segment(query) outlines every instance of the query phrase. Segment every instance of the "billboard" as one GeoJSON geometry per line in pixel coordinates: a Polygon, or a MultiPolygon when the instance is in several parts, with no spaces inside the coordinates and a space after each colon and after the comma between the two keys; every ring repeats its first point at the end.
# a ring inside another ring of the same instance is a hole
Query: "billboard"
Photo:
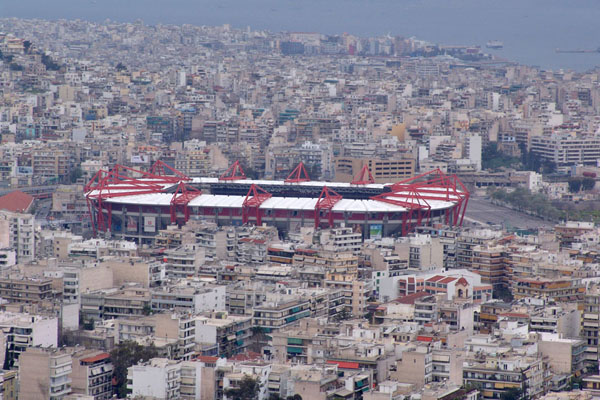
{"type": "Polygon", "coordinates": [[[144,217],[144,232],[155,232],[156,230],[156,224],[155,217],[144,217]]]}
{"type": "Polygon", "coordinates": [[[370,224],[369,231],[369,237],[372,239],[381,239],[382,237],[383,225],[381,224],[370,224]]]}
{"type": "Polygon", "coordinates": [[[137,232],[138,229],[137,224],[137,220],[130,216],[127,220],[126,229],[129,232],[137,232]]]}
{"type": "Polygon", "coordinates": [[[33,168],[28,166],[17,166],[16,169],[16,174],[19,175],[32,175],[33,173],[33,168]]]}

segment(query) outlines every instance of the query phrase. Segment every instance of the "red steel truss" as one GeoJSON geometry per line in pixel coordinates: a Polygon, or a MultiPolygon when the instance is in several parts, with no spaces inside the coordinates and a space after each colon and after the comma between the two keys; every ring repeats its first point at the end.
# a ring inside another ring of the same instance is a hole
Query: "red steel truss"
{"type": "MultiPolygon", "coordinates": [[[[183,214],[186,223],[190,217],[189,203],[202,193],[189,185],[190,178],[173,168],[159,161],[153,165],[148,172],[116,164],[110,171],[100,170],[85,186],[87,204],[94,232],[111,230],[113,206],[107,199],[128,196],[161,193],[171,193],[170,209],[171,223],[179,222],[177,216],[183,214]]],[[[445,225],[462,225],[469,198],[469,192],[456,175],[447,175],[438,169],[388,186],[390,190],[369,199],[396,205],[403,208],[400,218],[402,235],[407,235],[419,224],[429,223],[433,217],[443,220],[445,211],[445,225]],[[439,201],[448,202],[440,206],[439,201]],[[434,213],[432,210],[445,210],[434,213]]],[[[250,222],[250,218],[255,219],[257,225],[262,224],[261,205],[273,195],[253,183],[244,200],[241,211],[243,224],[250,222]]],[[[314,209],[315,227],[326,220],[329,226],[333,226],[335,219],[333,208],[343,197],[324,185],[314,209]]],[[[231,180],[244,179],[246,175],[237,161],[221,176],[220,180],[231,180]]],[[[292,172],[285,182],[305,182],[310,180],[302,162],[292,172]]],[[[373,177],[365,166],[352,183],[356,185],[370,183],[373,177]]],[[[365,212],[365,222],[370,218],[365,212]]]]}
{"type": "Polygon", "coordinates": [[[324,213],[323,217],[327,216],[329,225],[329,227],[333,227],[334,225],[332,209],[338,201],[342,200],[342,196],[326,186],[324,186],[315,206],[315,228],[319,228],[320,222],[321,212],[324,213]]]}
{"type": "Polygon", "coordinates": [[[187,181],[191,180],[191,178],[172,167],[168,165],[160,160],[157,160],[153,165],[150,171],[152,175],[159,176],[170,176],[167,172],[171,172],[173,176],[179,178],[178,180],[182,180],[187,181]]]}
{"type": "Polygon", "coordinates": [[[443,173],[440,168],[391,185],[391,192],[371,197],[371,199],[401,206],[408,209],[408,213],[404,214],[403,218],[402,235],[406,235],[414,229],[416,225],[420,225],[425,217],[429,222],[431,207],[428,201],[441,201],[456,202],[455,206],[446,210],[445,224],[462,225],[470,193],[455,174],[450,176],[443,173]],[[416,213],[416,224],[413,217],[416,213]]]}
{"type": "Polygon", "coordinates": [[[358,175],[355,178],[351,183],[352,184],[357,185],[374,184],[375,180],[372,175],[367,165],[365,164],[358,175]]]}
{"type": "Polygon", "coordinates": [[[117,164],[110,171],[102,170],[98,171],[85,187],[87,205],[95,235],[98,230],[105,231],[111,229],[112,217],[111,203],[103,204],[103,200],[111,198],[145,194],[159,193],[163,191],[166,186],[178,183],[183,180],[190,180],[185,175],[161,162],[156,162],[152,168],[153,172],[147,172],[117,164]],[[176,175],[164,175],[166,167],[176,175]],[[96,217],[96,223],[94,223],[94,212],[96,217]]]}
{"type": "Polygon", "coordinates": [[[231,165],[228,170],[219,177],[219,180],[226,180],[224,181],[233,180],[239,180],[246,179],[246,176],[239,162],[240,161],[236,161],[231,165]]]}
{"type": "Polygon", "coordinates": [[[300,162],[289,175],[285,180],[286,183],[295,183],[306,182],[310,181],[310,178],[303,163],[304,162],[300,162]]]}
{"type": "Polygon", "coordinates": [[[262,222],[261,219],[260,205],[265,201],[272,197],[272,194],[263,189],[257,185],[252,184],[244,200],[242,207],[242,221],[244,225],[249,222],[250,211],[253,209],[256,220],[256,225],[260,226],[262,222]]]}
{"type": "Polygon", "coordinates": [[[190,214],[188,205],[191,200],[198,196],[202,194],[202,192],[194,187],[187,186],[182,180],[178,185],[170,203],[170,207],[171,223],[175,223],[177,220],[177,207],[183,207],[184,218],[185,222],[188,222],[190,214]]]}

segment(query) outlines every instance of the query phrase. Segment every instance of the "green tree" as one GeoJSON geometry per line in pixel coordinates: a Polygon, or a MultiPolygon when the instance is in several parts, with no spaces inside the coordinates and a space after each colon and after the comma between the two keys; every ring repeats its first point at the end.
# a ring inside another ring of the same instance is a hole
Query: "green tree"
{"type": "Polygon", "coordinates": [[[13,353],[9,351],[9,346],[7,341],[5,348],[5,357],[4,361],[3,370],[9,370],[12,368],[14,364],[13,353]]]}
{"type": "Polygon", "coordinates": [[[581,189],[582,185],[582,181],[578,178],[570,178],[568,182],[569,191],[572,193],[578,193],[581,189]]]}
{"type": "Polygon", "coordinates": [[[523,397],[523,393],[522,389],[518,388],[509,388],[501,393],[500,398],[502,400],[518,400],[522,398],[523,397]]]}
{"type": "Polygon", "coordinates": [[[238,388],[225,389],[225,394],[229,400],[254,400],[258,399],[259,389],[259,385],[257,380],[246,374],[240,383],[238,388]]]}
{"type": "Polygon", "coordinates": [[[45,54],[42,54],[41,59],[41,61],[45,66],[47,70],[52,70],[56,71],[60,69],[60,65],[59,65],[49,56],[45,54]]]}
{"type": "Polygon", "coordinates": [[[500,168],[519,167],[520,160],[518,158],[509,156],[499,151],[496,142],[489,142],[482,150],[482,169],[490,169],[495,170],[500,168]]]}
{"type": "Polygon", "coordinates": [[[21,65],[14,62],[9,64],[9,67],[11,71],[23,71],[24,69],[25,68],[21,65]]]}
{"type": "Polygon", "coordinates": [[[71,183],[76,183],[78,179],[80,179],[83,175],[83,170],[81,169],[82,168],[78,166],[74,168],[70,171],[70,173],[69,178],[71,183]]]}
{"type": "Polygon", "coordinates": [[[119,71],[127,71],[127,68],[123,63],[119,62],[116,66],[116,70],[119,71]]]}
{"type": "Polygon", "coordinates": [[[114,367],[113,372],[113,376],[116,382],[115,388],[118,398],[125,398],[127,394],[127,369],[132,366],[143,360],[145,361],[155,357],[158,355],[157,349],[152,345],[148,346],[144,346],[132,341],[126,341],[118,344],[111,352],[111,360],[114,367]]]}
{"type": "Polygon", "coordinates": [[[582,188],[584,191],[588,191],[593,189],[595,185],[595,179],[594,179],[590,177],[584,177],[582,180],[582,188]]]}
{"type": "Polygon", "coordinates": [[[305,165],[306,170],[310,179],[315,180],[317,180],[321,178],[321,168],[320,164],[316,163],[316,164],[305,165]]]}

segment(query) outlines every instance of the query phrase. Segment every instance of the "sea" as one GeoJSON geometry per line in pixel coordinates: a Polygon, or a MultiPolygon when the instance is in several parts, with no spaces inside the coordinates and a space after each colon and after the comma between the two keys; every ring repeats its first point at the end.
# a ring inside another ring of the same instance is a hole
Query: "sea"
{"type": "Polygon", "coordinates": [[[596,0],[357,0],[51,0],[0,0],[0,17],[56,19],[81,19],[101,22],[107,19],[122,22],[141,20],[146,23],[213,25],[230,24],[234,27],[258,30],[316,32],[331,34],[347,33],[362,36],[374,36],[385,35],[410,37],[446,45],[480,45],[483,49],[488,41],[497,40],[504,43],[504,49],[485,51],[524,64],[538,66],[545,69],[585,71],[600,66],[600,53],[557,53],[555,49],[597,49],[600,45],[600,31],[597,26],[600,19],[600,1],[596,0]]]}

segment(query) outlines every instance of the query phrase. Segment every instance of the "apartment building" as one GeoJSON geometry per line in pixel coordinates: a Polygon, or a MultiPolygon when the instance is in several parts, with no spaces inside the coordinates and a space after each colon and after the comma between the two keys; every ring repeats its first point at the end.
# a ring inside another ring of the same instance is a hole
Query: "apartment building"
{"type": "Polygon", "coordinates": [[[76,266],[69,266],[63,269],[63,302],[68,303],[80,303],[80,296],[82,292],[85,293],[92,291],[111,288],[113,285],[113,276],[112,269],[105,265],[78,265],[76,266]]]}
{"type": "Polygon", "coordinates": [[[335,169],[335,181],[342,182],[352,182],[360,173],[363,168],[367,166],[373,177],[375,183],[390,183],[409,178],[415,175],[415,160],[408,158],[392,158],[388,159],[376,158],[369,158],[347,157],[337,157],[334,159],[335,169]]]}
{"type": "Polygon", "coordinates": [[[207,316],[201,316],[195,317],[196,324],[195,335],[195,340],[201,354],[206,356],[231,357],[236,354],[243,353],[249,345],[249,342],[252,335],[252,316],[241,316],[229,315],[225,312],[217,312],[207,316]]]}
{"type": "Polygon", "coordinates": [[[114,329],[115,333],[115,342],[120,343],[126,341],[136,341],[140,343],[144,343],[155,341],[156,345],[164,344],[170,347],[169,353],[171,358],[177,360],[189,360],[194,351],[195,343],[195,334],[196,322],[194,318],[187,314],[171,313],[159,313],[153,315],[128,319],[121,318],[115,321],[114,329]]]}
{"type": "Polygon", "coordinates": [[[46,181],[51,179],[58,180],[67,177],[70,173],[73,162],[72,156],[68,150],[64,150],[57,148],[50,149],[46,148],[42,148],[38,149],[33,149],[31,156],[31,163],[33,170],[33,175],[39,179],[46,180],[46,181]]]}
{"type": "Polygon", "coordinates": [[[196,276],[199,266],[205,263],[205,250],[198,246],[190,244],[174,249],[170,249],[165,251],[163,259],[165,266],[166,276],[169,278],[186,278],[196,276]]]}
{"type": "Polygon", "coordinates": [[[147,315],[150,311],[151,296],[149,290],[146,288],[132,286],[121,289],[115,288],[98,290],[80,294],[82,317],[86,320],[94,320],[96,321],[105,319],[118,318],[147,315]]]}
{"type": "Polygon", "coordinates": [[[19,365],[19,379],[21,383],[19,393],[19,399],[28,400],[48,399],[53,400],[62,400],[72,391],[71,387],[72,383],[71,375],[72,371],[72,360],[71,355],[68,351],[55,349],[29,348],[20,356],[19,365]]]}
{"type": "Polygon", "coordinates": [[[16,276],[13,278],[10,274],[8,278],[0,278],[0,297],[10,302],[33,303],[38,303],[47,300],[51,300],[54,296],[54,292],[52,288],[52,279],[46,279],[28,278],[21,276],[16,276]]]}
{"type": "Polygon", "coordinates": [[[195,313],[194,314],[207,311],[225,311],[226,307],[226,287],[219,285],[202,285],[197,287],[191,286],[170,286],[151,290],[151,308],[156,311],[175,310],[186,312],[195,313]]]}
{"type": "Polygon", "coordinates": [[[552,299],[556,301],[562,301],[566,302],[573,301],[579,301],[584,298],[585,288],[581,279],[575,278],[550,279],[539,277],[537,278],[517,278],[512,280],[511,285],[511,290],[515,299],[531,297],[540,298],[547,300],[552,299]]]}
{"type": "Polygon", "coordinates": [[[4,210],[0,210],[0,248],[11,248],[15,250],[18,263],[26,263],[35,260],[36,250],[34,215],[21,213],[16,213],[4,210]]]}
{"type": "Polygon", "coordinates": [[[472,385],[480,388],[483,399],[499,399],[504,392],[508,389],[514,388],[523,391],[524,395],[533,397],[539,395],[543,392],[544,388],[542,359],[537,357],[529,356],[507,355],[484,355],[469,359],[463,364],[463,381],[464,385],[472,385]]]}
{"type": "Polygon", "coordinates": [[[554,163],[559,171],[566,171],[569,167],[580,164],[596,165],[596,161],[600,158],[600,138],[595,136],[588,136],[580,135],[574,133],[558,133],[531,137],[531,152],[548,161],[554,163]]]}
{"type": "Polygon", "coordinates": [[[90,396],[95,400],[106,400],[111,399],[113,390],[112,383],[113,365],[110,359],[110,354],[97,350],[83,350],[79,351],[74,351],[72,355],[72,370],[71,377],[72,381],[71,385],[72,393],[90,396]]]}
{"type": "Polygon", "coordinates": [[[0,331],[1,331],[8,350],[1,360],[11,368],[17,368],[19,364],[20,355],[29,348],[38,346],[43,347],[57,347],[58,343],[58,329],[59,327],[58,318],[20,313],[4,312],[0,314],[0,331]]]}
{"type": "Polygon", "coordinates": [[[581,338],[586,342],[585,361],[587,365],[595,365],[600,359],[600,287],[597,285],[590,285],[586,290],[583,302],[581,306],[581,338]]]}
{"type": "Polygon", "coordinates": [[[337,228],[334,228],[321,231],[319,235],[319,240],[325,251],[338,252],[350,252],[355,255],[361,254],[362,246],[362,234],[359,232],[354,232],[353,228],[345,227],[341,227],[337,228]]]}
{"type": "Polygon", "coordinates": [[[300,319],[305,318],[310,316],[310,303],[309,299],[283,299],[280,301],[265,302],[262,304],[254,307],[253,316],[253,326],[262,328],[265,332],[269,332],[280,329],[291,324],[300,319]]]}
{"type": "Polygon", "coordinates": [[[507,273],[506,252],[504,246],[483,246],[479,245],[472,248],[471,265],[470,270],[480,275],[482,283],[490,285],[496,288],[508,285],[507,273]]]}
{"type": "Polygon", "coordinates": [[[401,360],[396,362],[396,371],[390,372],[391,378],[399,382],[404,382],[414,384],[417,388],[421,388],[427,384],[433,382],[433,357],[431,349],[427,346],[417,346],[403,351],[401,360]]]}
{"type": "Polygon", "coordinates": [[[146,362],[128,368],[127,381],[127,391],[134,397],[146,397],[172,400],[181,398],[181,363],[163,358],[154,358],[146,362]]]}

